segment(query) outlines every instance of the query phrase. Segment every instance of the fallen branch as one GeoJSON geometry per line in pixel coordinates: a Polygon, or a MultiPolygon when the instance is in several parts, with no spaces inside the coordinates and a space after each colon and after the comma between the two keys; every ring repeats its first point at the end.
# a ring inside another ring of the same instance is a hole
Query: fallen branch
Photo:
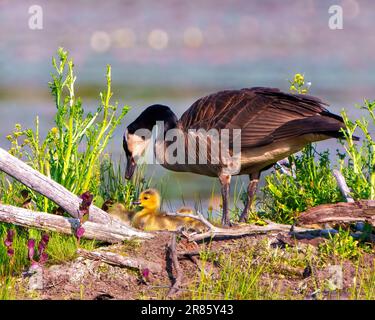
{"type": "Polygon", "coordinates": [[[82,249],[78,249],[77,254],[85,258],[93,260],[98,260],[112,265],[137,269],[141,271],[147,269],[153,273],[161,273],[163,269],[161,265],[156,263],[145,260],[141,258],[128,257],[117,254],[112,252],[96,251],[90,251],[82,249]]]}
{"type": "MultiPolygon", "coordinates": [[[[77,196],[58,183],[32,168],[22,161],[11,155],[6,151],[0,147],[0,170],[3,171],[28,187],[43,195],[57,204],[73,217],[78,219],[79,215],[79,206],[82,200],[77,196]]],[[[114,219],[104,211],[93,205],[90,208],[89,219],[90,221],[104,224],[111,224],[112,226],[123,230],[123,234],[129,236],[136,236],[142,238],[151,237],[146,233],[142,232],[132,228],[114,219]]]]}
{"type": "MultiPolygon", "coordinates": [[[[75,230],[79,225],[79,220],[74,218],[68,218],[54,214],[50,214],[43,212],[37,212],[22,208],[0,204],[0,222],[10,223],[21,226],[62,233],[67,234],[75,234],[75,230]]],[[[123,240],[132,238],[132,235],[127,232],[124,232],[124,229],[116,226],[101,224],[89,221],[87,221],[82,225],[85,230],[83,237],[90,239],[94,239],[111,243],[121,242],[123,240]]]]}
{"type": "Polygon", "coordinates": [[[326,204],[317,206],[307,210],[299,216],[298,221],[298,225],[307,225],[329,223],[349,223],[356,222],[360,221],[368,223],[375,227],[375,200],[362,200],[357,202],[346,203],[326,204]]]}
{"type": "Polygon", "coordinates": [[[222,239],[239,237],[260,234],[264,234],[274,232],[291,232],[293,229],[293,233],[298,234],[296,233],[309,231],[309,229],[301,228],[297,227],[293,227],[289,225],[278,224],[268,220],[266,226],[249,225],[239,227],[223,228],[217,227],[213,225],[201,214],[197,211],[197,215],[187,214],[171,213],[167,213],[167,215],[172,216],[189,217],[198,221],[199,221],[209,228],[207,232],[201,233],[186,234],[188,233],[183,232],[183,235],[190,241],[200,241],[206,239],[222,239]]]}
{"type": "MultiPolygon", "coordinates": [[[[275,232],[291,232],[291,225],[286,225],[274,223],[270,221],[267,221],[268,224],[264,226],[250,225],[245,226],[228,228],[229,229],[214,227],[206,232],[198,234],[189,235],[188,238],[189,241],[200,241],[206,239],[222,239],[239,237],[259,234],[263,234],[275,232]]],[[[294,227],[294,232],[303,232],[309,230],[307,229],[298,227],[294,227]]]]}
{"type": "Polygon", "coordinates": [[[168,297],[172,296],[177,293],[181,284],[182,278],[182,271],[179,264],[177,250],[176,245],[177,247],[176,240],[176,233],[173,233],[172,236],[171,241],[168,247],[168,252],[170,260],[171,259],[173,267],[175,270],[176,274],[174,282],[168,293],[168,297]]]}

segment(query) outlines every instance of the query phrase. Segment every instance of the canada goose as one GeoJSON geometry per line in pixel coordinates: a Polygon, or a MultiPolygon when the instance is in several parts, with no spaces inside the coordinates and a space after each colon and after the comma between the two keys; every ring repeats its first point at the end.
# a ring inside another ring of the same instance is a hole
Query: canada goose
{"type": "MultiPolygon", "coordinates": [[[[127,159],[126,178],[130,180],[136,167],[136,161],[145,151],[150,142],[150,136],[144,136],[138,135],[139,129],[146,129],[151,131],[158,121],[164,121],[164,137],[170,129],[180,129],[187,139],[190,129],[216,129],[220,131],[224,129],[241,129],[241,140],[240,170],[235,175],[247,174],[251,180],[247,188],[248,194],[244,209],[240,217],[241,222],[246,221],[256,190],[261,171],[268,169],[278,161],[300,150],[308,143],[333,138],[342,137],[341,129],[345,127],[341,117],[328,111],[320,99],[306,95],[284,93],[275,88],[254,87],[237,90],[227,90],[218,92],[199,99],[183,114],[179,120],[169,107],[162,105],[153,105],[145,109],[134,122],[129,125],[124,135],[123,144],[127,159]]],[[[169,170],[191,172],[203,175],[218,177],[221,184],[222,202],[223,206],[222,225],[229,225],[228,197],[231,178],[232,174],[228,173],[228,164],[221,162],[217,164],[210,163],[210,155],[207,155],[208,163],[204,164],[194,163],[172,164],[167,161],[160,164],[169,170]]],[[[155,145],[155,153],[164,152],[164,158],[169,154],[165,152],[172,142],[164,141],[155,145]]],[[[229,146],[229,152],[232,152],[231,146],[237,141],[232,137],[229,146]]],[[[184,148],[188,149],[186,142],[184,148]]]]}
{"type": "MultiPolygon", "coordinates": [[[[155,189],[147,189],[140,194],[139,201],[133,203],[141,206],[142,210],[136,213],[132,218],[131,224],[136,228],[145,230],[146,231],[152,231],[161,230],[176,231],[178,228],[183,227],[187,229],[193,229],[197,231],[203,231],[206,227],[199,221],[189,217],[173,216],[169,216],[160,211],[160,195],[155,189]]],[[[181,209],[186,213],[186,209],[181,209]]]]}

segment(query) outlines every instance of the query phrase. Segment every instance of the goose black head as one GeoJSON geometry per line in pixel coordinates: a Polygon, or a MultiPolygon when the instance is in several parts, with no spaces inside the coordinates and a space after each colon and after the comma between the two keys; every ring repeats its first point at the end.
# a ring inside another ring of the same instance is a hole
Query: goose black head
{"type": "Polygon", "coordinates": [[[157,104],[148,107],[128,126],[123,137],[123,146],[127,159],[127,163],[125,177],[127,179],[131,179],[136,168],[136,162],[144,153],[150,141],[153,127],[160,121],[162,121],[164,126],[164,133],[170,129],[175,128],[178,120],[176,116],[169,107],[157,104]]]}

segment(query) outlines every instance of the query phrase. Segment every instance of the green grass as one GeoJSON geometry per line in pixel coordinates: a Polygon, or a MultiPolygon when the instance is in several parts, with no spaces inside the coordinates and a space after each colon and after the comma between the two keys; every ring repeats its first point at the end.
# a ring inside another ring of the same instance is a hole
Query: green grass
{"type": "Polygon", "coordinates": [[[345,111],[341,113],[347,129],[343,131],[345,138],[341,143],[342,143],[346,152],[343,154],[337,153],[340,160],[340,169],[344,176],[352,192],[353,199],[375,199],[375,141],[369,132],[371,126],[375,126],[375,101],[364,100],[364,105],[358,107],[366,112],[367,118],[363,117],[361,119],[351,120],[348,116],[345,111]],[[359,135],[360,133],[363,137],[360,142],[354,142],[353,135],[359,135]]]}
{"type": "Polygon", "coordinates": [[[265,271],[264,265],[254,265],[253,262],[254,257],[251,251],[243,254],[242,258],[233,253],[228,255],[220,255],[217,259],[221,262],[215,262],[221,264],[220,270],[218,275],[209,272],[205,273],[204,269],[207,264],[209,257],[202,253],[201,257],[202,261],[201,270],[199,277],[196,282],[199,285],[195,288],[191,288],[192,292],[192,299],[237,299],[241,300],[256,299],[269,299],[275,297],[270,287],[264,286],[260,283],[261,276],[265,271]]]}
{"type": "MultiPolygon", "coordinates": [[[[328,278],[320,278],[316,273],[332,265],[340,265],[344,268],[344,262],[348,262],[347,255],[327,255],[319,249],[317,250],[310,246],[300,247],[271,248],[266,239],[252,246],[242,247],[236,250],[226,249],[231,252],[214,252],[209,249],[201,253],[201,269],[197,272],[197,276],[184,297],[194,299],[216,299],[225,300],[232,299],[251,300],[276,299],[291,300],[312,298],[312,292],[317,292],[316,299],[337,299],[344,295],[350,299],[374,299],[375,289],[375,264],[367,265],[363,259],[363,255],[357,256],[351,263],[357,271],[353,282],[345,292],[341,290],[332,290],[329,285],[328,278]],[[303,280],[302,273],[308,265],[312,271],[310,276],[303,280]]],[[[348,253],[352,251],[345,249],[348,253]]]]}
{"type": "MultiPolygon", "coordinates": [[[[94,203],[99,207],[107,200],[121,202],[130,207],[131,201],[138,197],[139,191],[149,186],[150,181],[143,178],[146,166],[141,166],[132,181],[125,181],[124,173],[120,164],[116,164],[106,152],[106,148],[116,128],[120,125],[129,108],[125,106],[118,112],[118,104],[111,102],[112,92],[111,67],[107,65],[106,80],[106,89],[99,94],[99,104],[96,112],[92,114],[85,111],[81,99],[76,96],[74,64],[64,49],[58,49],[57,58],[52,59],[53,67],[52,80],[49,84],[55,104],[55,111],[54,125],[43,138],[39,133],[39,121],[37,116],[34,129],[24,129],[20,124],[16,124],[13,132],[7,136],[11,146],[9,152],[13,155],[27,162],[30,166],[58,182],[72,192],[78,195],[89,190],[94,196],[94,203]]],[[[27,256],[27,242],[29,238],[40,239],[42,232],[35,230],[12,226],[5,223],[0,223],[0,280],[1,285],[0,299],[10,299],[15,297],[13,285],[16,278],[29,267],[30,263],[27,256]],[[15,253],[13,257],[8,257],[4,243],[8,228],[16,230],[13,246],[15,253]]],[[[17,206],[27,206],[32,209],[52,213],[58,207],[52,201],[17,182],[1,173],[0,178],[0,202],[17,206]]],[[[47,264],[62,263],[76,258],[77,242],[75,236],[68,236],[49,232],[50,238],[46,251],[49,256],[47,264]]],[[[98,242],[81,239],[79,247],[91,250],[97,246],[98,242]]]]}
{"type": "Polygon", "coordinates": [[[358,267],[354,281],[354,285],[350,291],[350,298],[354,300],[375,300],[375,259],[372,260],[372,266],[368,266],[364,271],[358,273],[358,267]]]}
{"type": "MultiPolygon", "coordinates": [[[[1,222],[0,227],[0,282],[2,284],[0,291],[0,300],[5,299],[12,299],[16,297],[16,292],[13,290],[16,279],[25,271],[29,268],[30,264],[27,254],[27,241],[31,238],[36,239],[37,243],[41,238],[42,232],[38,230],[12,226],[1,222]],[[7,232],[10,228],[16,231],[13,243],[14,256],[10,257],[7,255],[6,248],[4,244],[4,240],[7,232]]],[[[46,265],[48,265],[70,261],[77,257],[76,251],[78,246],[76,238],[73,236],[63,235],[58,233],[50,232],[50,239],[46,251],[49,257],[46,265]]],[[[92,250],[99,246],[99,241],[81,239],[79,247],[88,250],[92,250]]]]}
{"type": "Polygon", "coordinates": [[[293,268],[302,267],[312,263],[312,254],[308,250],[303,254],[294,248],[287,248],[283,250],[278,248],[274,249],[269,246],[267,239],[264,239],[253,246],[241,246],[241,249],[230,250],[230,253],[226,252],[214,252],[210,250],[201,253],[201,270],[194,284],[190,289],[192,299],[238,299],[242,300],[285,299],[297,299],[303,297],[298,295],[293,295],[290,288],[281,288],[281,282],[277,280],[284,279],[286,275],[294,277],[293,272],[284,267],[287,266],[293,268]],[[213,271],[212,266],[216,266],[217,270],[213,271]]]}
{"type": "Polygon", "coordinates": [[[328,258],[335,257],[333,258],[348,259],[357,259],[361,256],[363,252],[363,248],[360,247],[360,242],[354,239],[350,234],[350,230],[344,230],[340,229],[339,232],[333,235],[329,234],[329,239],[324,243],[319,246],[319,250],[322,256],[328,258]]]}
{"type": "Polygon", "coordinates": [[[276,222],[290,224],[294,223],[299,213],[304,211],[309,208],[320,204],[341,202],[343,200],[332,172],[331,164],[328,151],[318,154],[316,159],[316,153],[313,145],[308,145],[297,155],[293,155],[289,157],[289,161],[292,175],[287,175],[277,171],[265,178],[266,184],[263,189],[266,201],[264,203],[264,209],[266,213],[266,217],[276,222]]]}

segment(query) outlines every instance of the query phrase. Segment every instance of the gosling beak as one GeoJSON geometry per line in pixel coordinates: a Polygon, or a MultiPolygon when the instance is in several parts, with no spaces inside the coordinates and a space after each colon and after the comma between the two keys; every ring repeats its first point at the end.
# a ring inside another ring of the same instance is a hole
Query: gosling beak
{"type": "Polygon", "coordinates": [[[132,177],[136,168],[136,163],[133,158],[128,158],[127,164],[126,168],[125,177],[126,180],[130,180],[132,177]]]}
{"type": "Polygon", "coordinates": [[[142,203],[139,201],[134,201],[133,200],[132,205],[139,205],[142,203]]]}

